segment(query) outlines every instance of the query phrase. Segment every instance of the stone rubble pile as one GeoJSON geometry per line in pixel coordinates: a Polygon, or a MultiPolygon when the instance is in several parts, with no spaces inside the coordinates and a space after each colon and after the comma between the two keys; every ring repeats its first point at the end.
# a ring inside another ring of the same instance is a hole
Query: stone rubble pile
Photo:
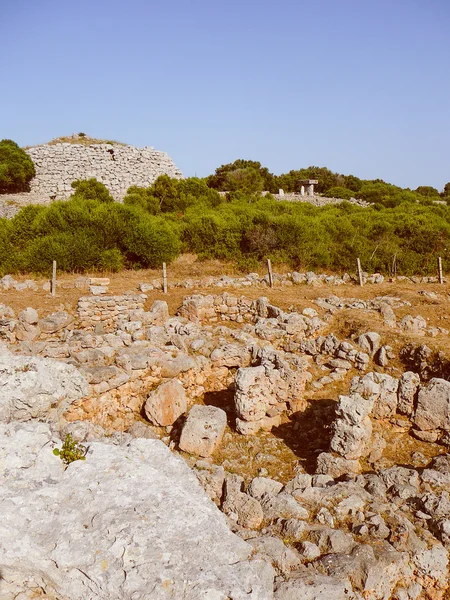
{"type": "Polygon", "coordinates": [[[291,193],[285,192],[282,194],[273,194],[274,198],[279,201],[298,202],[305,202],[319,207],[334,204],[341,204],[342,202],[346,202],[365,208],[370,206],[372,204],[361,199],[354,198],[346,199],[322,196],[317,194],[311,195],[296,193],[291,193]]]}

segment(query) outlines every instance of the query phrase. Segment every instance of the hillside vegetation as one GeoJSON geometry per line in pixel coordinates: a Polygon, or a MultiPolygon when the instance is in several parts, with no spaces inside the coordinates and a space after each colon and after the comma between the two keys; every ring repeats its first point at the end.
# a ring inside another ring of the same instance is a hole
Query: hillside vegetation
{"type": "Polygon", "coordinates": [[[419,274],[434,273],[437,256],[442,256],[445,263],[450,261],[450,206],[432,204],[426,197],[422,203],[404,201],[391,208],[378,203],[368,209],[345,203],[318,208],[309,204],[275,201],[271,196],[261,197],[257,194],[239,189],[226,196],[222,196],[208,186],[206,181],[195,178],[176,180],[163,175],[149,188],[130,188],[123,204],[115,202],[105,187],[95,180],[73,182],[74,193],[68,201],[53,202],[50,206],[26,206],[12,220],[0,219],[0,273],[31,272],[49,274],[52,261],[57,260],[59,270],[75,272],[94,270],[118,271],[124,268],[158,267],[164,261],[169,263],[181,252],[194,252],[201,258],[215,258],[236,261],[241,268],[247,270],[255,269],[263,259],[270,257],[275,263],[282,262],[297,270],[321,270],[354,271],[355,257],[360,256],[364,269],[389,274],[395,263],[397,274],[419,274]]]}

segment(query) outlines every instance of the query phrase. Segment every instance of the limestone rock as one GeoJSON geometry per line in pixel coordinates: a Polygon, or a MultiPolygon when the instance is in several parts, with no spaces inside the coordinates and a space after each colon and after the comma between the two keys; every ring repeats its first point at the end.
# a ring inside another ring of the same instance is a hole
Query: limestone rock
{"type": "Polygon", "coordinates": [[[236,418],[236,431],[243,435],[252,435],[256,434],[260,431],[271,431],[273,427],[279,426],[281,422],[281,415],[277,415],[272,417],[265,416],[258,420],[247,421],[242,419],[236,418]]]}
{"type": "Polygon", "coordinates": [[[238,476],[228,475],[225,481],[224,490],[224,501],[222,507],[223,512],[235,520],[240,526],[250,529],[257,529],[261,526],[264,516],[261,505],[258,500],[242,492],[242,481],[238,476]]]}
{"type": "Polygon", "coordinates": [[[280,571],[287,574],[292,570],[299,567],[301,563],[300,557],[298,553],[290,547],[285,545],[282,540],[276,537],[268,536],[262,536],[248,541],[253,547],[265,560],[269,561],[280,571]]]}
{"type": "Polygon", "coordinates": [[[157,440],[137,439],[124,446],[91,442],[85,461],[74,461],[65,470],[61,460],[53,455],[52,448],[62,443],[51,435],[48,425],[36,423],[0,425],[0,469],[3,482],[0,506],[2,517],[10,526],[0,528],[0,547],[9,549],[1,555],[2,591],[3,598],[31,598],[34,590],[47,597],[75,600],[151,598],[155,600],[198,600],[202,598],[235,598],[239,600],[268,600],[272,599],[273,571],[265,562],[249,560],[253,548],[229,531],[224,517],[205,495],[195,476],[184,463],[157,440]]]}
{"type": "Polygon", "coordinates": [[[179,445],[180,449],[186,452],[203,456],[210,456],[217,448],[221,443],[227,422],[226,414],[222,409],[212,406],[208,406],[194,405],[191,409],[182,430],[179,445]]]}
{"type": "Polygon", "coordinates": [[[305,568],[289,577],[286,581],[280,578],[276,580],[274,596],[274,600],[292,600],[296,599],[307,600],[351,600],[355,597],[352,592],[352,587],[348,579],[337,577],[328,577],[305,568]]]}
{"type": "Polygon", "coordinates": [[[418,394],[417,405],[413,420],[416,426],[422,430],[430,430],[439,429],[450,430],[450,382],[439,378],[432,378],[427,387],[421,388],[418,394]]]}
{"type": "Polygon", "coordinates": [[[300,519],[309,519],[309,512],[295,500],[289,493],[282,492],[277,495],[271,495],[267,494],[260,498],[260,503],[263,510],[265,519],[270,521],[278,518],[285,519],[289,519],[293,518],[300,519]]]}
{"type": "Polygon", "coordinates": [[[164,426],[172,425],[187,409],[187,400],[185,391],[183,385],[176,379],[172,379],[161,384],[147,396],[147,400],[144,406],[145,413],[150,422],[155,425],[164,426]]]}
{"type": "Polygon", "coordinates": [[[69,326],[73,322],[74,318],[70,314],[65,311],[59,311],[39,320],[39,325],[41,332],[49,334],[55,333],[69,326]]]}
{"type": "Polygon", "coordinates": [[[223,494],[223,487],[225,479],[225,472],[223,467],[214,465],[209,466],[211,467],[201,469],[197,468],[195,472],[197,477],[208,496],[212,500],[218,505],[221,503],[223,494]]]}
{"type": "Polygon", "coordinates": [[[376,332],[368,332],[363,334],[358,337],[357,342],[363,351],[368,353],[372,358],[376,353],[381,345],[381,336],[376,332]]]}
{"type": "Polygon", "coordinates": [[[420,383],[420,379],[419,374],[409,371],[402,374],[399,382],[398,395],[398,412],[407,415],[411,415],[414,410],[415,401],[420,383]]]}
{"type": "Polygon", "coordinates": [[[235,406],[238,417],[247,421],[257,421],[263,418],[272,400],[272,390],[267,386],[266,370],[264,366],[240,368],[237,373],[235,381],[235,406]]]}
{"type": "Polygon", "coordinates": [[[283,484],[275,480],[265,477],[255,477],[251,482],[246,492],[253,497],[258,499],[262,498],[266,494],[271,495],[275,495],[279,493],[283,488],[283,484]]]}
{"type": "Polygon", "coordinates": [[[48,419],[56,419],[63,414],[74,401],[88,395],[89,386],[86,380],[75,367],[49,359],[19,356],[13,355],[7,351],[2,351],[0,363],[0,421],[27,421],[33,418],[48,419]]]}
{"type": "Polygon", "coordinates": [[[20,322],[26,324],[32,325],[36,325],[38,322],[39,318],[38,311],[33,308],[29,307],[20,312],[18,316],[20,322]]]}
{"type": "Polygon", "coordinates": [[[372,425],[369,417],[373,404],[371,400],[367,400],[357,393],[347,396],[340,396],[338,406],[336,410],[337,418],[333,424],[333,436],[330,444],[330,448],[345,458],[351,460],[357,459],[367,454],[369,450],[369,444],[372,432],[372,425]]]}
{"type": "Polygon", "coordinates": [[[386,374],[374,372],[368,374],[363,377],[356,377],[351,381],[350,393],[357,393],[373,403],[372,415],[376,418],[385,418],[394,415],[397,409],[397,400],[398,380],[386,374]]]}
{"type": "Polygon", "coordinates": [[[161,372],[161,376],[168,378],[178,377],[180,374],[195,368],[196,364],[195,360],[187,355],[182,353],[173,359],[167,361],[162,364],[161,372]]]}
{"type": "Polygon", "coordinates": [[[159,300],[155,300],[152,305],[149,312],[145,313],[143,321],[145,325],[155,325],[160,326],[164,325],[169,318],[169,312],[167,302],[159,300]]]}
{"type": "Polygon", "coordinates": [[[388,327],[396,327],[396,317],[394,312],[392,308],[388,303],[382,302],[379,309],[382,316],[383,316],[384,322],[388,327]]]}
{"type": "Polygon", "coordinates": [[[341,456],[335,456],[331,453],[323,452],[317,456],[316,473],[319,474],[324,474],[329,475],[334,478],[336,478],[349,473],[361,473],[361,466],[359,460],[351,460],[344,458],[341,456]]]}
{"type": "Polygon", "coordinates": [[[411,315],[406,315],[399,323],[400,328],[412,334],[417,335],[424,336],[427,326],[427,322],[422,316],[418,315],[415,318],[411,315]]]}

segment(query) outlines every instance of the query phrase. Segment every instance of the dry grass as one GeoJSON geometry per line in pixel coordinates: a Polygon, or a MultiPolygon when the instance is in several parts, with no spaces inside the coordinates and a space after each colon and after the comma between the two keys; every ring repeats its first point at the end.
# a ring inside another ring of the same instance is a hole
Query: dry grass
{"type": "MultiPolygon", "coordinates": [[[[65,143],[76,144],[85,146],[89,146],[93,144],[102,144],[121,145],[125,145],[125,143],[114,140],[109,140],[93,138],[87,135],[72,134],[71,136],[63,136],[53,139],[45,145],[55,145],[61,143],[65,143]]],[[[26,146],[25,149],[31,148],[33,146],[26,146]]]]}

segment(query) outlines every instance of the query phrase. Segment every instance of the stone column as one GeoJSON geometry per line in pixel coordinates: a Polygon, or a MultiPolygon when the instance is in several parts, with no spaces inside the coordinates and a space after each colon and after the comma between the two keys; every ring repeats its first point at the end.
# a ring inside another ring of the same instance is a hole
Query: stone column
{"type": "Polygon", "coordinates": [[[307,195],[310,196],[314,196],[314,184],[309,184],[307,187],[307,195]]]}

